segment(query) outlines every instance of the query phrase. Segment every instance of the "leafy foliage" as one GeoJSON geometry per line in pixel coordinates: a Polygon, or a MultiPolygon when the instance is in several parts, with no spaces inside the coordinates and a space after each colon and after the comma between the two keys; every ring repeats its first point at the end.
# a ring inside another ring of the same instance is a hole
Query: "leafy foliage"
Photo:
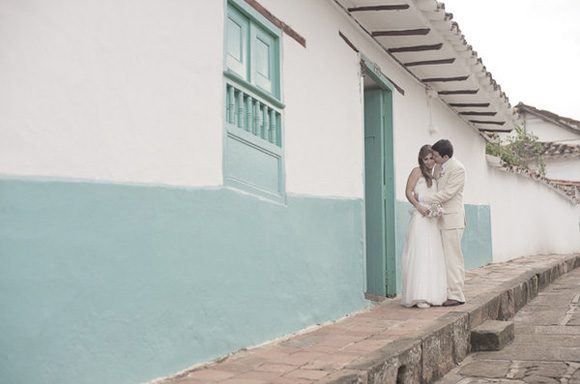
{"type": "Polygon", "coordinates": [[[498,157],[507,165],[524,169],[530,169],[530,165],[535,165],[534,169],[545,177],[545,163],[542,154],[543,146],[536,136],[526,131],[525,128],[515,127],[515,135],[507,137],[507,140],[502,140],[498,135],[494,135],[486,145],[486,153],[490,155],[498,157]]]}

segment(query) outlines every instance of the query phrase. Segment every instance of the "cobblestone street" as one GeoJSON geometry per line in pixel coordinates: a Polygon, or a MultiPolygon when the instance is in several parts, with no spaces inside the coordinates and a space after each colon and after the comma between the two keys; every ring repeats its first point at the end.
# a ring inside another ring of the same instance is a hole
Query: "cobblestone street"
{"type": "Polygon", "coordinates": [[[438,384],[518,383],[573,384],[580,384],[580,270],[575,270],[557,280],[516,314],[514,319],[515,327],[515,341],[499,352],[480,352],[471,354],[457,367],[440,380],[438,384]]]}

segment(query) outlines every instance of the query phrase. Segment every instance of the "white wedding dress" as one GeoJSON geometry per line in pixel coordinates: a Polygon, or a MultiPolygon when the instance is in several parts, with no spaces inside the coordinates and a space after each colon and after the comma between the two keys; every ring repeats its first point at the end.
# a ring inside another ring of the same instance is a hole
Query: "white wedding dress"
{"type": "MultiPolygon", "coordinates": [[[[423,216],[414,208],[409,223],[402,258],[402,285],[401,304],[410,307],[422,302],[434,305],[440,305],[447,300],[447,288],[446,269],[441,237],[436,218],[423,216]]],[[[436,181],[433,181],[433,185],[429,188],[423,176],[417,182],[414,190],[416,195],[425,196],[431,195],[437,192],[436,181]]]]}

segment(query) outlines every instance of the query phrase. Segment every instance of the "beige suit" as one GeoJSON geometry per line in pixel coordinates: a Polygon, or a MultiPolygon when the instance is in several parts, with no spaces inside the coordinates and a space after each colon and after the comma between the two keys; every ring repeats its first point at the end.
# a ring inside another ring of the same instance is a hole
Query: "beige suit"
{"type": "Polygon", "coordinates": [[[437,202],[441,203],[444,213],[438,220],[439,227],[441,231],[447,270],[448,294],[449,299],[465,302],[463,290],[465,277],[464,260],[461,248],[461,240],[465,225],[465,218],[463,198],[463,193],[465,182],[465,168],[458,160],[451,158],[444,163],[444,171],[438,179],[438,192],[428,198],[423,199],[426,204],[437,202]]]}

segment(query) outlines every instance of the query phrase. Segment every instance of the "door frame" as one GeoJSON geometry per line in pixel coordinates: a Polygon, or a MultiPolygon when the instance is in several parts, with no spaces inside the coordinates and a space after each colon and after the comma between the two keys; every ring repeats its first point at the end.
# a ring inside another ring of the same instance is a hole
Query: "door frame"
{"type": "MultiPolygon", "coordinates": [[[[395,187],[394,154],[393,119],[393,95],[395,87],[382,73],[379,67],[365,56],[361,54],[361,61],[362,75],[371,78],[381,90],[382,105],[381,112],[381,127],[383,140],[382,145],[382,160],[383,178],[382,189],[384,217],[383,224],[384,245],[383,260],[378,261],[378,265],[384,265],[385,269],[383,281],[378,284],[385,289],[374,292],[367,292],[375,295],[391,297],[396,296],[397,290],[396,255],[396,247],[395,187]]],[[[367,248],[365,239],[365,258],[367,265],[369,262],[366,253],[367,248]]],[[[364,96],[363,98],[363,116],[364,114],[364,96]]],[[[366,210],[365,212],[365,226],[366,224],[366,210]]],[[[365,189],[367,184],[365,179],[365,189]]]]}

